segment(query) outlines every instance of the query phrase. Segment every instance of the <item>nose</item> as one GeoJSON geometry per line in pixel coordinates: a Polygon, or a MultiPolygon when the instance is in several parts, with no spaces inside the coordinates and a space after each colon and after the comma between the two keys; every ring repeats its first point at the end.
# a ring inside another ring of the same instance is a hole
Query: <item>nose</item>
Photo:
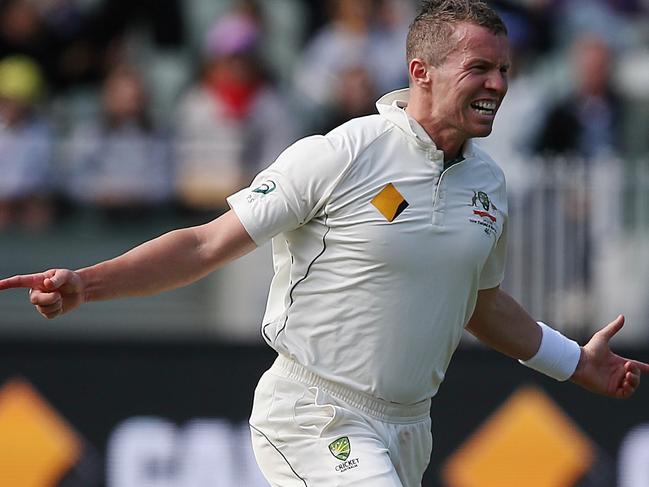
{"type": "Polygon", "coordinates": [[[492,70],[490,72],[485,80],[485,88],[489,90],[497,93],[501,96],[504,96],[508,88],[508,84],[507,73],[499,70],[492,70]]]}

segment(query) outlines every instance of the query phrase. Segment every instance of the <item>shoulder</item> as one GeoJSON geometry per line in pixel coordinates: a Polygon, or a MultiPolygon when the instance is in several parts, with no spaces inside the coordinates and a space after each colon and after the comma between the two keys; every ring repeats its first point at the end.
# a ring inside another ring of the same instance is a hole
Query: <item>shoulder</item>
{"type": "Polygon", "coordinates": [[[345,135],[349,137],[372,136],[372,134],[377,134],[383,132],[389,128],[390,124],[388,120],[378,114],[373,114],[351,119],[332,130],[326,135],[345,135]]]}
{"type": "Polygon", "coordinates": [[[503,184],[505,183],[505,175],[503,170],[491,156],[481,147],[474,142],[472,148],[474,153],[474,157],[490,171],[493,175],[495,179],[503,184]]]}
{"type": "Polygon", "coordinates": [[[381,117],[372,115],[351,120],[339,126],[325,135],[314,135],[303,138],[297,141],[284,150],[269,169],[273,172],[290,175],[292,179],[329,181],[338,180],[354,163],[365,148],[390,128],[381,117]]]}
{"type": "Polygon", "coordinates": [[[349,152],[352,158],[354,158],[375,141],[388,132],[393,126],[390,122],[380,115],[376,114],[352,119],[329,132],[326,137],[334,143],[338,144],[349,152]]]}
{"type": "Polygon", "coordinates": [[[334,129],[325,135],[314,135],[302,138],[285,149],[275,162],[276,168],[289,168],[294,169],[298,167],[310,171],[314,169],[339,174],[351,165],[366,148],[390,129],[390,124],[378,115],[371,115],[350,120],[334,129]]]}

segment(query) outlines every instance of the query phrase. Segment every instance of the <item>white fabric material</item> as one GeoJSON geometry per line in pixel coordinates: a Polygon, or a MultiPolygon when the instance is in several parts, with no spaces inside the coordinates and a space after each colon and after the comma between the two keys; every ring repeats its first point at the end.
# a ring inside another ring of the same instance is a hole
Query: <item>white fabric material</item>
{"type": "Polygon", "coordinates": [[[496,164],[482,151],[467,142],[463,160],[444,171],[444,155],[418,124],[402,108],[407,105],[408,91],[389,94],[377,103],[380,114],[352,120],[324,136],[308,137],[291,146],[247,188],[229,197],[228,201],[255,242],[260,245],[272,237],[275,271],[262,328],[263,337],[272,347],[323,378],[388,401],[411,405],[434,396],[442,380],[449,362],[475,306],[478,290],[496,287],[503,278],[506,241],[507,203],[504,176],[496,164]],[[390,183],[408,205],[391,222],[372,202],[390,183]]]}
{"type": "Polygon", "coordinates": [[[537,322],[541,328],[543,333],[540,347],[536,354],[527,361],[520,360],[518,361],[524,365],[551,377],[559,381],[564,381],[570,378],[575,371],[579,361],[581,353],[580,347],[578,343],[566,337],[556,330],[553,329],[542,322],[537,322]]]}
{"type": "Polygon", "coordinates": [[[340,397],[357,398],[354,391],[344,390],[331,383],[339,394],[333,394],[321,380],[316,385],[295,378],[277,363],[263,375],[256,389],[253,408],[250,420],[253,449],[259,466],[272,487],[324,487],[341,486],[368,487],[421,487],[422,476],[428,464],[432,450],[431,420],[428,412],[398,419],[384,420],[355,408],[340,397]],[[330,449],[333,442],[346,437],[349,445],[347,457],[337,458],[330,449]]]}

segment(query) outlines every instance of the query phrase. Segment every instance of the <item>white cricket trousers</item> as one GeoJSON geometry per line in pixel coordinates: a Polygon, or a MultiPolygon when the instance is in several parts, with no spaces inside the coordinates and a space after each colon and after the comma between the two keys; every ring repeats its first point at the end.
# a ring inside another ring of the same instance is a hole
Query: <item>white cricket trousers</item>
{"type": "Polygon", "coordinates": [[[313,374],[297,363],[281,355],[262,377],[256,389],[250,423],[254,453],[263,474],[273,487],[420,487],[423,474],[429,462],[432,448],[430,400],[410,406],[394,404],[354,391],[313,374]]]}

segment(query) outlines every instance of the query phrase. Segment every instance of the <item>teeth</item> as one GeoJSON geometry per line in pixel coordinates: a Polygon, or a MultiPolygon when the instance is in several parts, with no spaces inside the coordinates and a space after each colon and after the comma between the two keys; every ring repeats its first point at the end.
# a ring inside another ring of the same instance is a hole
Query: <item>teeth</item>
{"type": "Polygon", "coordinates": [[[496,103],[492,101],[478,101],[471,104],[476,108],[480,108],[478,109],[493,111],[496,107],[496,103]]]}
{"type": "Polygon", "coordinates": [[[492,101],[481,100],[481,101],[472,102],[471,107],[480,114],[491,115],[495,114],[496,106],[496,102],[492,101]]]}

